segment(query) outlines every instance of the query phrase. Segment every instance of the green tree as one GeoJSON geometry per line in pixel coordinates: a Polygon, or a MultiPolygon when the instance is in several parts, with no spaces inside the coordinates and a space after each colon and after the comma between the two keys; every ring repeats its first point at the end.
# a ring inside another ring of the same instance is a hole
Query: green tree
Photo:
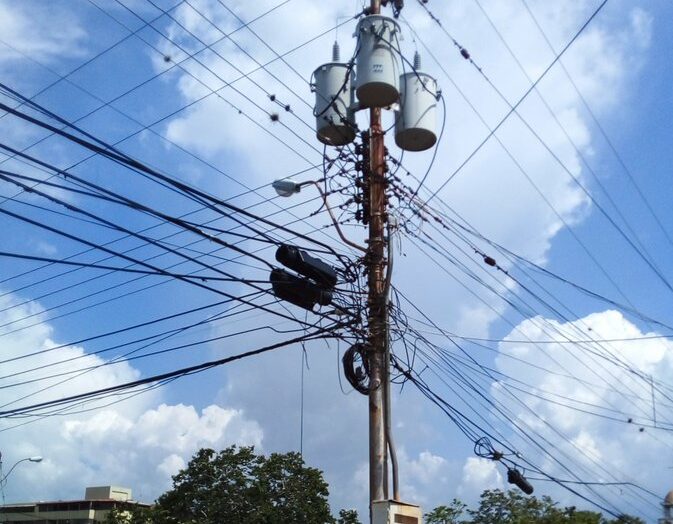
{"type": "Polygon", "coordinates": [[[550,524],[565,521],[565,512],[557,508],[551,498],[544,496],[540,499],[534,496],[526,497],[517,491],[511,490],[505,492],[501,490],[486,490],[481,495],[479,505],[476,510],[469,510],[473,524],[516,524],[539,523],[550,524]]]}
{"type": "Polygon", "coordinates": [[[300,522],[308,524],[333,523],[328,502],[328,486],[319,470],[305,466],[301,457],[298,453],[273,454],[268,457],[254,454],[254,448],[232,446],[218,453],[211,449],[201,449],[193,457],[186,468],[173,477],[173,488],[165,493],[158,499],[152,522],[158,524],[184,524],[197,522],[201,524],[220,524],[224,522],[234,522],[242,524],[270,524],[280,522],[300,522]]]}
{"type": "Polygon", "coordinates": [[[256,503],[254,523],[263,523],[296,522],[322,524],[333,521],[327,499],[329,495],[328,486],[318,469],[306,467],[300,454],[296,453],[279,454],[274,452],[267,460],[262,457],[254,472],[255,478],[256,503]]]}
{"type": "Polygon", "coordinates": [[[337,519],[336,524],[361,524],[357,510],[348,509],[350,510],[343,509],[339,511],[339,515],[337,519]]]}
{"type": "Polygon", "coordinates": [[[425,514],[425,518],[426,524],[456,524],[460,522],[460,518],[465,511],[467,506],[458,499],[454,499],[448,506],[444,505],[436,507],[430,512],[425,514]]]}
{"type": "Polygon", "coordinates": [[[576,511],[575,507],[565,508],[565,515],[567,519],[567,522],[574,524],[600,524],[604,522],[601,514],[596,512],[588,511],[576,511]]]}
{"type": "Polygon", "coordinates": [[[158,512],[156,515],[152,508],[140,508],[136,507],[129,510],[114,509],[109,512],[106,517],[105,524],[154,524],[159,522],[154,516],[158,517],[158,512]]]}
{"type": "Polygon", "coordinates": [[[615,520],[608,520],[599,513],[590,511],[577,511],[575,507],[558,508],[556,503],[548,496],[538,498],[534,496],[524,496],[520,492],[512,490],[506,492],[499,490],[486,490],[481,494],[478,509],[468,511],[472,518],[469,522],[473,524],[645,524],[641,519],[625,515],[619,517],[615,520]]]}
{"type": "Polygon", "coordinates": [[[639,518],[628,515],[621,515],[613,520],[605,521],[604,520],[605,524],[645,524],[645,521],[639,518]]]}

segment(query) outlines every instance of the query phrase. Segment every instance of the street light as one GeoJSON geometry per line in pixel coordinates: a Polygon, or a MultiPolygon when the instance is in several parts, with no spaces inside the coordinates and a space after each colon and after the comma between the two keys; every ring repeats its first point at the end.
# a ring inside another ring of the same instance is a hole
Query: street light
{"type": "Polygon", "coordinates": [[[300,183],[286,179],[281,180],[275,180],[272,184],[272,186],[275,190],[279,196],[285,197],[289,197],[296,193],[299,193],[302,185],[306,185],[311,184],[316,182],[311,181],[300,183]]]}
{"type": "Polygon", "coordinates": [[[299,193],[302,187],[308,185],[314,185],[318,190],[322,198],[339,236],[343,242],[352,247],[366,253],[367,249],[347,239],[343,233],[337,221],[327,200],[327,197],[318,182],[312,180],[301,182],[297,182],[287,179],[283,179],[281,180],[275,180],[272,184],[272,186],[278,195],[284,197],[289,197],[297,193],[299,193]]]}
{"type": "MultiPolygon", "coordinates": [[[[20,463],[25,462],[29,462],[38,463],[43,460],[43,456],[35,456],[31,457],[24,458],[16,462],[2,478],[0,478],[0,485],[4,485],[12,472],[20,463]]],[[[0,464],[1,466],[1,461],[0,464]]]]}

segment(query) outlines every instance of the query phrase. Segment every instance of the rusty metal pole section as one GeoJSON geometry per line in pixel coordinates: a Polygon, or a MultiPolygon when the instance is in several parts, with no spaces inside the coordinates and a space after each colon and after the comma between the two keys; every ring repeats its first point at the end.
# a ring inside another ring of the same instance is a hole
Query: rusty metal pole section
{"type": "MultiPolygon", "coordinates": [[[[388,369],[385,360],[387,310],[385,296],[385,255],[386,249],[385,234],[387,218],[386,207],[386,170],[384,136],[381,121],[381,108],[373,106],[370,110],[370,164],[366,174],[369,178],[369,228],[367,262],[368,268],[368,288],[369,363],[370,371],[369,414],[370,509],[373,502],[388,499],[387,464],[387,449],[385,435],[384,382],[388,380],[388,369]]],[[[380,0],[371,0],[370,14],[380,14],[380,0]]]]}
{"type": "Polygon", "coordinates": [[[381,122],[381,108],[373,108],[369,111],[371,115],[370,136],[370,168],[368,168],[370,209],[367,263],[369,268],[368,277],[368,311],[370,386],[369,403],[370,478],[370,502],[387,499],[387,449],[385,435],[384,384],[388,379],[388,370],[385,362],[387,311],[385,296],[385,257],[386,247],[385,234],[387,218],[385,189],[386,185],[385,175],[386,171],[384,138],[381,122]]]}

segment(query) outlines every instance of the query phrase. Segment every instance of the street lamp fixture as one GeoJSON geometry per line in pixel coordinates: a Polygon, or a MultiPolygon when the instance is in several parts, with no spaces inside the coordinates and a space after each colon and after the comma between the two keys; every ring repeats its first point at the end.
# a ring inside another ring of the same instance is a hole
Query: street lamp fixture
{"type": "Polygon", "coordinates": [[[313,183],[313,181],[303,183],[298,183],[292,180],[286,179],[280,180],[275,180],[272,185],[278,195],[284,197],[289,197],[293,195],[300,192],[302,185],[305,185],[313,183]]]}
{"type": "MultiPolygon", "coordinates": [[[[4,485],[10,475],[16,467],[20,464],[24,462],[29,462],[38,463],[43,460],[43,456],[35,456],[31,457],[27,457],[20,460],[15,463],[4,476],[0,478],[0,486],[4,485]]],[[[0,464],[1,466],[1,461],[0,464]]]]}
{"type": "Polygon", "coordinates": [[[278,195],[284,197],[289,197],[300,192],[302,187],[308,185],[314,185],[318,190],[321,196],[339,236],[343,242],[352,247],[366,253],[367,249],[347,239],[343,233],[329,204],[326,195],[318,182],[311,180],[302,182],[298,182],[288,179],[281,179],[273,181],[272,186],[278,195]]]}

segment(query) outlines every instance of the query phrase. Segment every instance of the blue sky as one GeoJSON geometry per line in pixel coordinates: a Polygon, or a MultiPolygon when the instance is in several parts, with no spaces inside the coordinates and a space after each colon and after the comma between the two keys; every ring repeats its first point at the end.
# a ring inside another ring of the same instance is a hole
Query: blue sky
{"type": "MultiPolygon", "coordinates": [[[[477,389],[508,413],[504,419],[492,405],[481,405],[421,353],[414,369],[456,408],[483,422],[552,476],[568,478],[567,465],[583,480],[634,482],[663,496],[669,488],[670,429],[652,428],[650,391],[642,375],[656,378],[659,426],[670,417],[667,375],[673,365],[669,340],[642,337],[670,333],[661,324],[671,325],[671,258],[673,246],[656,222],[671,236],[670,124],[673,111],[671,96],[669,2],[611,0],[539,86],[517,110],[541,141],[514,114],[431,203],[430,214],[452,208],[484,237],[568,280],[641,312],[641,318],[532,271],[474,236],[469,240],[494,258],[518,283],[483,264],[455,232],[412,221],[395,252],[394,285],[441,328],[459,336],[492,340],[487,351],[463,339],[428,334],[477,389]],[[649,253],[663,278],[658,277],[623,237],[649,253]],[[464,359],[470,356],[499,375],[475,375],[464,359]],[[448,261],[452,257],[498,291],[496,295],[448,261]],[[560,465],[530,442],[530,434],[564,458],[560,465]],[[527,294],[522,285],[559,304],[553,312],[527,294]],[[559,405],[560,401],[613,416],[613,421],[559,405]],[[647,209],[619,162],[626,164],[657,220],[647,209]],[[561,68],[562,62],[600,124],[600,129],[561,68]],[[566,339],[636,339],[627,341],[565,344],[566,339]],[[501,341],[540,340],[539,345],[501,341]]],[[[308,77],[329,58],[336,37],[346,58],[353,52],[355,1],[325,6],[305,0],[245,2],[238,0],[190,0],[174,6],[170,1],[112,0],[30,2],[0,1],[0,70],[3,83],[101,139],[170,176],[321,240],[355,259],[357,254],[341,244],[309,187],[291,201],[277,199],[269,185],[275,178],[320,179],[323,146],[315,139],[308,77]],[[279,61],[274,58],[322,34],[279,61]],[[244,30],[239,26],[278,6],[244,30]]],[[[170,478],[198,447],[253,443],[265,452],[299,449],[301,347],[294,347],[198,375],[97,410],[41,419],[16,428],[16,420],[0,420],[5,465],[32,453],[45,455],[44,464],[18,469],[5,489],[7,500],[76,498],[86,485],[113,483],[132,486],[138,497],[150,501],[170,485],[170,478]],[[113,457],[128,456],[123,467],[113,457]]],[[[196,322],[203,324],[157,343],[153,350],[195,343],[161,356],[101,367],[77,379],[53,386],[54,378],[4,389],[9,408],[123,382],[269,344],[284,337],[264,327],[297,328],[297,324],[255,312],[243,312],[222,322],[209,319],[232,306],[223,304],[129,334],[76,344],[87,337],[221,301],[222,296],[177,281],[119,273],[103,276],[99,270],[51,266],[26,273],[43,264],[4,258],[0,264],[0,321],[6,359],[60,344],[71,344],[48,354],[1,364],[3,387],[22,377],[43,378],[45,370],[21,373],[40,365],[57,372],[102,364],[140,345],[93,352],[196,322]],[[247,329],[256,331],[214,342],[206,340],[247,329]],[[32,397],[39,384],[53,387],[32,397]]],[[[424,70],[438,79],[447,108],[446,129],[421,198],[427,198],[459,166],[555,58],[524,6],[528,5],[556,51],[566,45],[600,2],[480,1],[450,5],[431,0],[427,5],[453,37],[468,49],[484,76],[466,61],[418,3],[407,2],[402,23],[404,56],[421,51],[424,70]],[[480,4],[525,70],[524,75],[481,10],[480,4]]],[[[458,496],[472,502],[484,488],[506,487],[504,466],[472,456],[473,443],[409,384],[395,388],[394,415],[401,457],[403,497],[429,508],[458,496]]],[[[310,343],[305,375],[303,449],[307,462],[323,469],[331,486],[333,507],[366,507],[366,401],[339,378],[338,360],[345,344],[310,343]]],[[[238,225],[152,182],[58,137],[49,137],[29,150],[30,154],[161,212],[228,229],[238,225]]],[[[135,211],[41,184],[38,188],[132,230],[142,230],[214,265],[251,280],[268,278],[262,261],[246,257],[252,267],[222,260],[233,255],[197,238],[135,211]]],[[[17,186],[0,180],[0,208],[84,238],[142,258],[159,256],[159,249],[72,217],[74,213],[35,194],[16,196],[17,186]]],[[[2,214],[3,251],[62,259],[88,249],[80,243],[2,214]]],[[[603,505],[653,520],[658,514],[657,499],[601,486],[581,493],[603,505]]],[[[0,118],[2,143],[21,150],[47,134],[9,115],[0,118]]],[[[402,181],[414,187],[431,162],[432,152],[404,155],[402,181]]],[[[556,485],[537,482],[535,488],[568,504],[589,506],[556,485]]],[[[3,156],[3,169],[45,180],[45,173],[3,156]]],[[[273,248],[252,238],[243,245],[272,263],[273,248]]],[[[241,283],[218,283],[217,288],[240,297],[251,288],[241,283]]],[[[410,304],[401,302],[412,328],[427,330],[410,304]]],[[[362,244],[364,229],[351,224],[343,225],[351,240],[362,244]]],[[[108,256],[100,251],[76,255],[75,260],[91,263],[108,256]]],[[[173,253],[152,259],[164,269],[181,260],[173,253]]],[[[175,266],[177,272],[197,269],[192,263],[175,266]]],[[[388,141],[391,156],[400,157],[391,137],[388,141]]],[[[119,257],[101,263],[126,265],[119,257]]],[[[287,306],[301,320],[306,313],[287,306]]],[[[392,349],[405,355],[401,342],[392,349]]]]}

